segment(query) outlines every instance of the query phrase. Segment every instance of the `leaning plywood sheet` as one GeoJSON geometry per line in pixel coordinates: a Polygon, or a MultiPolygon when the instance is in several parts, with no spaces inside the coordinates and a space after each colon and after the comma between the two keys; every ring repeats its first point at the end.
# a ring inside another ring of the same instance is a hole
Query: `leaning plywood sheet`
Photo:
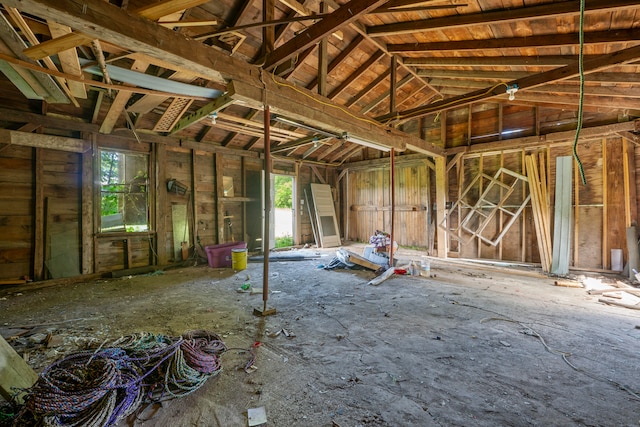
{"type": "Polygon", "coordinates": [[[46,220],[45,225],[45,264],[51,278],[59,278],[76,276],[80,274],[80,259],[81,249],[79,224],[77,220],[64,220],[63,214],[69,214],[73,212],[64,199],[49,197],[45,199],[46,220]]]}
{"type": "Polygon", "coordinates": [[[551,273],[559,275],[567,275],[569,270],[571,234],[572,212],[572,164],[573,160],[571,156],[561,156],[556,158],[556,175],[555,198],[554,231],[551,273]]]}
{"type": "Polygon", "coordinates": [[[332,195],[330,186],[325,184],[310,184],[312,196],[316,214],[317,222],[317,229],[321,247],[333,247],[340,246],[341,242],[339,234],[339,230],[332,195]]]}

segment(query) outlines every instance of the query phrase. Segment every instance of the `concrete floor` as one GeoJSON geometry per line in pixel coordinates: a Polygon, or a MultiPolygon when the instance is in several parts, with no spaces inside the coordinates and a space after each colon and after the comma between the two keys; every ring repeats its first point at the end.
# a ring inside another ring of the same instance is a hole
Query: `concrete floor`
{"type": "MultiPolygon", "coordinates": [[[[5,328],[44,323],[63,343],[54,349],[30,350],[32,364],[37,370],[89,339],[99,341],[141,331],[176,335],[192,329],[209,329],[221,335],[230,348],[246,349],[259,342],[255,371],[249,374],[238,368],[247,362],[247,352],[229,351],[222,359],[224,371],[192,395],[154,407],[129,420],[128,425],[159,426],[246,426],[248,408],[265,407],[269,426],[635,426],[639,425],[640,361],[640,311],[604,305],[584,290],[552,286],[554,281],[531,268],[515,269],[432,259],[432,278],[396,276],[375,287],[367,284],[374,274],[361,270],[323,270],[316,267],[329,261],[335,251],[323,250],[312,260],[271,262],[269,273],[270,292],[268,305],[277,309],[276,315],[263,318],[252,315],[253,308],[262,306],[262,293],[238,293],[238,288],[249,281],[256,291],[262,287],[262,263],[250,263],[247,270],[239,272],[202,266],[167,271],[164,275],[109,279],[32,290],[4,288],[0,296],[0,311],[5,328]],[[284,328],[296,336],[273,335],[284,328]]],[[[399,250],[400,263],[421,257],[419,252],[399,250]]]]}

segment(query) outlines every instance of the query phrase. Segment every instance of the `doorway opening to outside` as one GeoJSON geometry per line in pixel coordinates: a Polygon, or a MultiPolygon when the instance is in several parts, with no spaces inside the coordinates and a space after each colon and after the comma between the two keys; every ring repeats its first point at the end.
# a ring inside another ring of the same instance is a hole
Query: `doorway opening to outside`
{"type": "Polygon", "coordinates": [[[293,201],[295,200],[294,187],[294,178],[286,175],[274,175],[273,187],[273,204],[274,220],[273,224],[275,248],[277,248],[293,246],[295,241],[294,230],[294,218],[293,201]]]}

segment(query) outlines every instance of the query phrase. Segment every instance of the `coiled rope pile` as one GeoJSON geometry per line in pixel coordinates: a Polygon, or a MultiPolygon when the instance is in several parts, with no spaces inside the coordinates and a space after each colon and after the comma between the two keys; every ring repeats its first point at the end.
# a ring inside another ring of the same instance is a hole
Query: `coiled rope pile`
{"type": "Polygon", "coordinates": [[[170,337],[146,333],[122,337],[95,350],[76,353],[50,365],[42,372],[34,386],[27,391],[24,407],[14,425],[73,426],[111,426],[135,412],[146,401],[155,402],[185,396],[200,388],[207,380],[221,371],[220,357],[227,349],[222,340],[213,332],[201,330],[186,333],[178,337],[170,337]]]}

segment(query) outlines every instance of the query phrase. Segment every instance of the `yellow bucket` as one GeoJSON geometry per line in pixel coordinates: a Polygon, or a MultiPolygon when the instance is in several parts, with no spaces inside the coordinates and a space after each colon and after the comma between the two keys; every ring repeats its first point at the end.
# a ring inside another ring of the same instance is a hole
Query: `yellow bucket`
{"type": "Polygon", "coordinates": [[[242,270],[246,269],[247,265],[247,248],[243,249],[232,249],[232,268],[235,270],[242,270]]]}

